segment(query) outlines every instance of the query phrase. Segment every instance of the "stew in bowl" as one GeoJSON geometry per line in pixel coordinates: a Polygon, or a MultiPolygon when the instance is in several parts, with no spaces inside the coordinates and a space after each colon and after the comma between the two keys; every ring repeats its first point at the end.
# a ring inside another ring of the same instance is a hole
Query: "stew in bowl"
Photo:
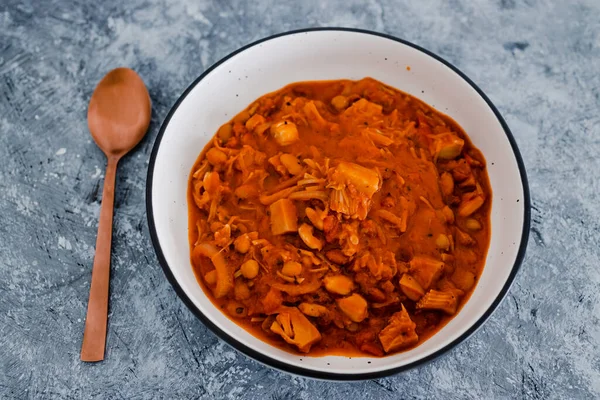
{"type": "Polygon", "coordinates": [[[250,333],[283,349],[316,355],[332,354],[381,356],[417,346],[444,325],[467,299],[483,267],[490,236],[491,194],[484,157],[456,122],[415,98],[368,77],[358,81],[343,80],[295,83],[261,97],[221,127],[199,157],[190,174],[189,197],[191,260],[199,281],[215,305],[250,333]]]}

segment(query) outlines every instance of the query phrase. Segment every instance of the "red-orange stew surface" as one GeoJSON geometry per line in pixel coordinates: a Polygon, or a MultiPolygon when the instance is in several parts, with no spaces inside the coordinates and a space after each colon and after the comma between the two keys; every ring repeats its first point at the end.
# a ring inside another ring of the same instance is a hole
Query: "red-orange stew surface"
{"type": "Polygon", "coordinates": [[[260,98],[221,127],[195,163],[189,181],[189,233],[192,265],[203,289],[219,309],[250,333],[287,351],[321,355],[383,356],[418,346],[454,316],[471,293],[481,273],[490,239],[490,215],[491,193],[484,157],[456,122],[417,99],[373,79],[367,78],[357,81],[344,80],[295,83],[260,98]]]}

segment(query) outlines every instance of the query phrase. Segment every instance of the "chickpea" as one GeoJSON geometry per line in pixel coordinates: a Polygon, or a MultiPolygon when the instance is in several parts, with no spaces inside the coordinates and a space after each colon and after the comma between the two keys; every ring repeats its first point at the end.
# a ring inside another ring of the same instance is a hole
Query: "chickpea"
{"type": "Polygon", "coordinates": [[[248,235],[244,234],[235,239],[234,244],[235,250],[242,254],[246,254],[249,250],[250,249],[251,241],[248,235]]]}
{"type": "Polygon", "coordinates": [[[259,114],[255,114],[250,118],[246,121],[245,126],[249,131],[252,131],[257,127],[262,124],[266,122],[265,118],[259,114]]]}
{"type": "Polygon", "coordinates": [[[222,151],[216,148],[212,148],[207,152],[206,157],[209,163],[215,166],[225,164],[227,160],[227,155],[222,151]]]}
{"type": "Polygon", "coordinates": [[[464,145],[464,140],[453,134],[447,134],[445,135],[441,135],[435,142],[435,149],[436,147],[435,156],[440,159],[447,160],[454,159],[460,155],[464,145]]]}
{"type": "Polygon", "coordinates": [[[313,317],[319,317],[326,316],[329,312],[329,310],[325,307],[321,305],[317,304],[307,303],[303,302],[305,303],[301,303],[298,307],[303,314],[313,317]]]}
{"type": "Polygon", "coordinates": [[[289,276],[291,277],[300,275],[302,271],[302,266],[300,263],[293,261],[289,261],[284,264],[282,269],[281,271],[283,275],[289,276]]]}
{"type": "Polygon", "coordinates": [[[217,221],[215,221],[211,223],[210,228],[211,232],[215,233],[223,228],[224,226],[221,222],[217,221]]]}
{"type": "Polygon", "coordinates": [[[334,275],[325,277],[323,281],[325,287],[327,291],[337,294],[344,295],[351,293],[354,288],[354,283],[352,279],[344,275],[334,275]]]}
{"type": "Polygon", "coordinates": [[[247,279],[253,279],[258,275],[259,269],[259,265],[257,261],[253,260],[248,260],[241,265],[240,270],[243,276],[247,279]]]}
{"type": "Polygon", "coordinates": [[[482,227],[481,223],[477,220],[472,218],[470,218],[466,220],[465,225],[469,230],[474,231],[480,230],[482,227]]]}
{"type": "MultiPolygon", "coordinates": [[[[313,235],[313,227],[307,224],[302,224],[298,229],[298,233],[303,242],[310,248],[317,250],[321,250],[323,246],[323,242],[318,238],[313,235]]],[[[350,239],[352,243],[352,236],[350,239]]],[[[357,244],[356,242],[352,244],[357,244]]]]}
{"type": "Polygon", "coordinates": [[[242,280],[236,280],[234,288],[234,295],[236,300],[244,300],[249,299],[251,295],[250,290],[247,284],[242,280]]]}
{"type": "Polygon", "coordinates": [[[327,215],[321,209],[317,208],[316,210],[312,208],[308,207],[305,210],[306,215],[311,222],[317,229],[322,230],[324,229],[323,224],[324,214],[327,215]]]}
{"type": "Polygon", "coordinates": [[[259,106],[260,106],[259,102],[255,102],[249,107],[248,112],[250,116],[253,116],[256,112],[259,106]]]}
{"type": "Polygon", "coordinates": [[[211,270],[213,271],[210,271],[204,275],[205,282],[210,285],[214,285],[216,283],[217,277],[216,270],[211,270]]]}
{"type": "Polygon", "coordinates": [[[350,323],[346,325],[346,329],[351,332],[356,332],[360,327],[360,325],[358,323],[354,322],[350,322],[350,323]]]}
{"type": "Polygon", "coordinates": [[[232,134],[232,128],[231,124],[228,123],[221,126],[218,131],[218,136],[221,140],[221,141],[225,143],[231,138],[232,134]]]}
{"type": "Polygon", "coordinates": [[[382,201],[381,203],[382,207],[390,208],[394,208],[395,206],[395,200],[390,196],[386,196],[382,201]]]}
{"type": "Polygon", "coordinates": [[[281,121],[276,123],[271,126],[271,133],[277,143],[281,146],[286,146],[295,142],[299,139],[298,129],[294,123],[287,121],[281,121]]]}
{"type": "Polygon", "coordinates": [[[350,260],[350,257],[346,256],[343,252],[342,250],[336,249],[332,249],[334,250],[330,250],[325,253],[326,258],[336,264],[341,265],[347,264],[350,260]]]}
{"type": "Polygon", "coordinates": [[[249,119],[251,115],[249,111],[247,110],[245,110],[241,112],[234,117],[233,121],[237,123],[245,124],[248,119],[249,119]]]}
{"type": "Polygon", "coordinates": [[[214,195],[217,191],[221,184],[219,173],[217,172],[211,171],[213,172],[207,172],[204,176],[203,181],[203,185],[206,191],[209,195],[214,195]]]}
{"type": "Polygon", "coordinates": [[[256,185],[252,184],[245,184],[236,188],[234,192],[235,196],[236,196],[241,199],[247,199],[251,197],[255,197],[258,196],[258,188],[256,185]]]}
{"type": "Polygon", "coordinates": [[[294,156],[290,154],[281,154],[280,159],[281,163],[285,166],[289,173],[293,175],[297,175],[303,172],[302,166],[300,164],[297,158],[294,156]]]}
{"type": "Polygon", "coordinates": [[[345,96],[340,95],[336,96],[331,100],[331,104],[337,109],[336,110],[340,111],[344,109],[348,106],[348,100],[345,96]]]}
{"type": "Polygon", "coordinates": [[[311,268],[313,265],[313,263],[310,257],[306,256],[305,256],[303,257],[302,258],[302,265],[307,268],[311,268]]]}
{"type": "Polygon", "coordinates": [[[448,223],[454,223],[455,218],[452,209],[450,209],[447,205],[443,207],[442,212],[445,218],[448,223]]]}
{"type": "Polygon", "coordinates": [[[337,299],[336,302],[341,311],[349,317],[351,321],[356,322],[362,322],[368,315],[368,304],[366,300],[361,296],[355,293],[348,297],[337,299]]]}
{"type": "Polygon", "coordinates": [[[247,308],[241,303],[238,301],[232,300],[227,303],[226,308],[227,311],[231,316],[239,318],[243,318],[247,316],[247,308]]]}
{"type": "Polygon", "coordinates": [[[444,250],[448,250],[448,249],[450,246],[450,242],[447,235],[443,234],[439,234],[437,238],[436,239],[436,245],[438,248],[439,249],[444,250]]]}
{"type": "Polygon", "coordinates": [[[439,182],[442,193],[446,196],[451,196],[454,190],[454,182],[453,178],[451,174],[447,172],[443,172],[440,177],[439,182]]]}

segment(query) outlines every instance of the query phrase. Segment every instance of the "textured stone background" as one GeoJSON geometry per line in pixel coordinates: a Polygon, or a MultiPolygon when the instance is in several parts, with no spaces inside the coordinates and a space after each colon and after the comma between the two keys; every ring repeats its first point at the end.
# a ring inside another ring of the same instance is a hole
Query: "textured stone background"
{"type": "Polygon", "coordinates": [[[104,0],[0,1],[0,398],[254,398],[258,399],[437,398],[598,398],[600,394],[600,180],[600,1],[498,0],[402,1],[348,0],[286,5],[284,1],[187,1],[104,0]],[[443,56],[470,76],[495,102],[515,134],[528,169],[533,201],[532,233],[526,260],[509,295],[486,325],[463,345],[427,366],[394,377],[352,384],[335,384],[292,377],[261,366],[223,344],[188,311],[165,280],[151,246],[145,217],[144,190],[149,153],[162,120],[183,89],[211,64],[242,45],[274,33],[297,28],[328,25],[369,28],[406,38],[443,56]],[[89,138],[85,117],[87,102],[97,81],[111,68],[123,65],[137,69],[149,87],[154,107],[151,130],[139,147],[120,164],[114,226],[111,313],[106,362],[84,365],[78,359],[89,286],[105,158],[89,138]]]}

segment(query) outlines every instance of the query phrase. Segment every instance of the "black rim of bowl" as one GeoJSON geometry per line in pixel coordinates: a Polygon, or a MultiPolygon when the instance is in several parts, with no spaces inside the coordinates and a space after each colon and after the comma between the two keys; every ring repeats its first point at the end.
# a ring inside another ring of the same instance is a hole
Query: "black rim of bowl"
{"type": "Polygon", "coordinates": [[[172,107],[162,125],[155,141],[150,158],[147,177],[146,196],[146,204],[149,229],[153,245],[159,261],[166,276],[180,298],[194,314],[220,338],[234,348],[249,357],[271,367],[294,374],[318,379],[348,381],[382,378],[423,365],[448,352],[476,332],[495,310],[506,295],[511,286],[524,258],[530,229],[530,200],[529,187],[523,161],[512,133],[497,109],[479,87],[457,68],[447,61],[433,53],[421,47],[407,41],[385,34],[361,29],[326,27],[324,28],[310,28],[284,32],[267,37],[249,44],[233,52],[211,66],[191,84],[187,88],[172,107]],[[174,277],[161,249],[157,234],[153,216],[152,197],[153,175],[156,157],[165,131],[173,115],[192,89],[205,77],[227,60],[244,51],[263,42],[284,36],[315,31],[332,31],[351,32],[377,36],[398,42],[411,47],[431,57],[447,66],[473,87],[494,113],[501,125],[511,145],[520,173],[524,196],[523,202],[524,210],[522,235],[516,259],[509,276],[495,300],[482,316],[466,331],[453,341],[430,355],[405,365],[375,372],[348,374],[325,372],[294,366],[280,361],[265,355],[245,345],[221,330],[205,315],[197,308],[184,292],[174,277]]]}

